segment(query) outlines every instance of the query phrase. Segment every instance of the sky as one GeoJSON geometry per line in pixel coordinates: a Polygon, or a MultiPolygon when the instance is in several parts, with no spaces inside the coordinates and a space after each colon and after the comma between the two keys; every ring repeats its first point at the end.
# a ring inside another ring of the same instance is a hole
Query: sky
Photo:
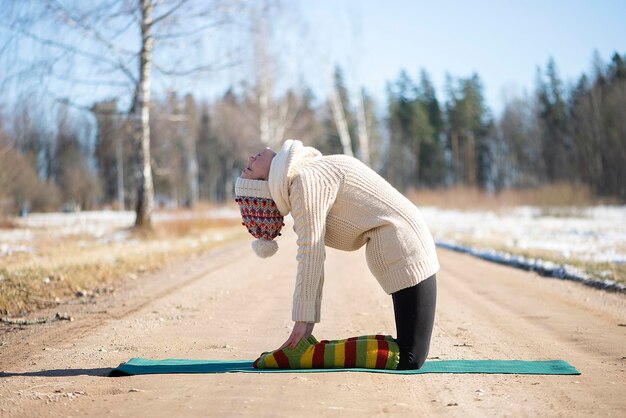
{"type": "MultiPolygon", "coordinates": [[[[538,67],[544,69],[550,57],[555,60],[558,72],[566,84],[575,83],[583,73],[590,73],[594,50],[606,64],[614,53],[626,55],[626,0],[465,0],[284,0],[276,3],[266,0],[270,4],[282,5],[275,20],[270,23],[275,42],[270,47],[278,90],[303,83],[311,88],[320,102],[329,95],[333,68],[338,64],[343,70],[347,87],[353,95],[363,86],[383,111],[386,103],[386,84],[397,79],[403,69],[417,82],[420,69],[426,70],[434,83],[439,100],[445,101],[445,81],[448,74],[454,78],[470,77],[475,72],[482,78],[487,106],[496,118],[501,111],[506,99],[534,92],[538,67]]],[[[232,83],[254,80],[250,58],[246,69],[245,58],[241,66],[230,66],[218,73],[179,80],[154,75],[153,90],[155,98],[171,89],[209,99],[220,97],[232,83]]],[[[109,75],[83,69],[64,81],[57,77],[40,84],[35,80],[35,88],[48,87],[58,97],[69,94],[76,103],[88,107],[95,101],[125,94],[128,103],[133,89],[125,85],[117,88],[95,83],[78,86],[71,79],[103,79],[109,75]]],[[[252,46],[244,24],[231,32],[217,30],[206,35],[206,50],[199,51],[190,46],[181,47],[176,52],[192,56],[218,56],[242,45],[252,46]]],[[[39,49],[22,48],[19,53],[37,58],[39,49]]],[[[250,0],[246,5],[261,8],[264,3],[259,0],[250,0]]],[[[43,37],[47,37],[46,30],[56,32],[58,27],[40,28],[43,37]]],[[[10,70],[2,67],[5,61],[0,61],[0,76],[10,70]]],[[[73,66],[73,60],[62,61],[68,68],[73,66]]],[[[171,57],[161,56],[164,62],[172,61],[171,57]]]]}
{"type": "MultiPolygon", "coordinates": [[[[299,5],[308,22],[310,33],[318,47],[324,51],[325,61],[338,63],[346,69],[346,80],[354,87],[363,85],[377,98],[384,100],[386,82],[397,79],[402,68],[416,81],[420,70],[424,67],[435,83],[440,100],[444,98],[445,74],[455,77],[468,77],[474,72],[478,73],[484,83],[487,105],[497,114],[502,108],[506,97],[533,93],[538,67],[545,68],[550,57],[554,58],[559,74],[566,83],[574,83],[584,73],[590,73],[593,54],[595,50],[606,63],[615,52],[626,55],[626,0],[503,0],[439,1],[403,0],[302,0],[299,5]]],[[[328,87],[324,82],[319,82],[321,91],[328,87]]]]}

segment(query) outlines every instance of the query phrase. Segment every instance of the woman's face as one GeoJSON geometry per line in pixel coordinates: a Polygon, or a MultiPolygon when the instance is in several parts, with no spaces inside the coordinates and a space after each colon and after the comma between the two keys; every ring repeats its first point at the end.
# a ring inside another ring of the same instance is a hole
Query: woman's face
{"type": "Polygon", "coordinates": [[[266,148],[254,156],[249,156],[248,165],[242,172],[241,177],[245,179],[264,180],[268,180],[271,162],[276,153],[269,148],[266,148]]]}

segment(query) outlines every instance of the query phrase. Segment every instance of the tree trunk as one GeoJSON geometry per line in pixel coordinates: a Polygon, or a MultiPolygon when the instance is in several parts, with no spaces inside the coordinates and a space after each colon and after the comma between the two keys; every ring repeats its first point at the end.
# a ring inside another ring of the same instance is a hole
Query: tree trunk
{"type": "Polygon", "coordinates": [[[296,99],[295,103],[291,104],[288,95],[279,106],[278,111],[278,117],[275,124],[274,141],[274,145],[278,145],[284,138],[286,130],[291,127],[298,114],[302,99],[298,96],[296,99]]]}
{"type": "Polygon", "coordinates": [[[415,168],[415,176],[413,180],[413,186],[417,188],[419,187],[420,175],[420,165],[421,141],[422,143],[421,138],[417,138],[416,141],[414,148],[415,168]]]}
{"type": "Polygon", "coordinates": [[[594,193],[598,193],[599,188],[598,185],[602,184],[603,172],[603,162],[601,157],[602,153],[602,144],[606,143],[604,123],[601,108],[602,98],[600,89],[594,87],[590,92],[590,100],[592,115],[590,115],[592,126],[592,133],[586,141],[591,142],[591,149],[589,155],[584,155],[584,160],[589,166],[587,169],[591,174],[588,182],[591,186],[594,193]]]}
{"type": "Polygon", "coordinates": [[[475,138],[474,134],[471,130],[467,132],[466,151],[466,174],[467,184],[470,186],[476,186],[477,180],[477,169],[475,149],[475,138]]]}
{"type": "Polygon", "coordinates": [[[196,152],[196,145],[195,138],[188,133],[187,138],[187,144],[186,148],[187,154],[187,178],[189,190],[189,197],[188,206],[192,208],[197,205],[199,198],[198,164],[196,152]]]}
{"type": "Polygon", "coordinates": [[[125,210],[124,184],[123,179],[124,177],[123,168],[122,135],[119,129],[116,130],[117,135],[116,146],[116,170],[117,190],[118,210],[123,211],[125,210]]]}
{"type": "Polygon", "coordinates": [[[337,127],[341,144],[345,155],[353,156],[351,145],[351,140],[340,96],[336,87],[333,87],[333,91],[331,95],[331,106],[333,117],[337,127]]]}
{"type": "Polygon", "coordinates": [[[451,143],[452,163],[453,182],[454,184],[458,183],[459,179],[459,142],[458,133],[456,130],[452,130],[450,139],[451,143]]]}
{"type": "Polygon", "coordinates": [[[267,48],[267,36],[268,4],[264,2],[259,14],[253,16],[254,49],[255,57],[256,81],[257,97],[259,109],[259,131],[261,143],[268,147],[272,147],[274,141],[272,129],[272,89],[273,81],[270,74],[269,65],[269,60],[267,48]]]}
{"type": "Polygon", "coordinates": [[[359,146],[360,160],[368,166],[370,166],[369,145],[369,139],[367,129],[367,121],[365,111],[365,106],[363,94],[362,89],[359,95],[359,103],[357,116],[358,130],[359,142],[359,146]]]}
{"type": "Polygon", "coordinates": [[[234,184],[233,180],[235,167],[234,163],[235,163],[234,159],[229,157],[225,163],[226,173],[226,178],[224,179],[225,187],[225,197],[224,195],[226,201],[230,201],[235,197],[233,196],[234,190],[234,184]]]}
{"type": "Polygon", "coordinates": [[[137,156],[138,162],[137,171],[138,193],[137,198],[135,227],[151,228],[151,215],[153,210],[154,198],[150,150],[150,137],[149,114],[151,79],[151,73],[153,38],[151,32],[153,4],[151,0],[139,0],[141,9],[141,26],[142,40],[140,56],[139,81],[137,91],[137,99],[134,113],[138,123],[137,128],[137,156]]]}
{"type": "Polygon", "coordinates": [[[269,146],[271,142],[270,125],[270,115],[269,94],[265,86],[261,84],[259,95],[259,118],[260,140],[264,145],[269,146]]]}

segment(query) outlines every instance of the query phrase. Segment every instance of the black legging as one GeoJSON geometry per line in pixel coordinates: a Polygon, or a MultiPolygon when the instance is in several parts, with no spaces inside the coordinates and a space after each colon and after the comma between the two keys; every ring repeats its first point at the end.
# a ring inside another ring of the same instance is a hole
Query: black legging
{"type": "Polygon", "coordinates": [[[428,355],[435,314],[436,300],[436,277],[434,275],[414,286],[406,288],[392,294],[397,334],[397,341],[400,351],[400,360],[397,369],[401,370],[421,368],[428,355]]]}

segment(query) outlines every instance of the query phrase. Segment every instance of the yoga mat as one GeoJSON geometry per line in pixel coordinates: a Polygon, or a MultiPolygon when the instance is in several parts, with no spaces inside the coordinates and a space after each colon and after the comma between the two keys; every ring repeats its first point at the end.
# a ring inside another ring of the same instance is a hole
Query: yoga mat
{"type": "Polygon", "coordinates": [[[255,369],[252,365],[252,360],[206,360],[172,359],[156,360],[137,358],[132,358],[128,362],[120,364],[110,375],[115,376],[151,374],[190,373],[222,373],[235,372],[258,373],[300,373],[323,372],[365,372],[399,374],[453,373],[476,374],[505,374],[560,375],[579,375],[580,373],[575,367],[562,360],[533,361],[511,360],[443,360],[427,361],[420,370],[388,370],[357,368],[325,369],[255,369]]]}

